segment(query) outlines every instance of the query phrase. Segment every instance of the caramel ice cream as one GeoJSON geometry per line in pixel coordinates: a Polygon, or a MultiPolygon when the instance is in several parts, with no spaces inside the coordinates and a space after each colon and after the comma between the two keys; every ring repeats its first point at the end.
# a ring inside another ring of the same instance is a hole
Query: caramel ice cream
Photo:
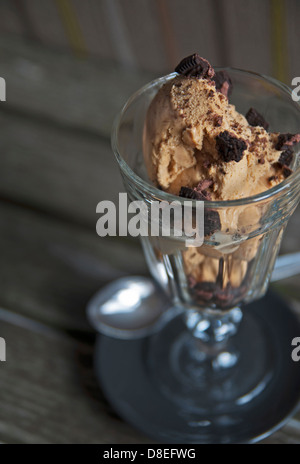
{"type": "MultiPolygon", "coordinates": [[[[222,201],[246,198],[263,192],[280,183],[292,173],[290,167],[294,156],[291,146],[300,141],[300,135],[268,133],[268,124],[254,108],[250,108],[245,116],[239,113],[228,100],[232,87],[231,79],[225,71],[216,73],[207,61],[197,55],[193,55],[181,61],[176,69],[177,75],[160,89],[149,106],[144,129],[144,158],[151,181],[161,189],[169,193],[193,199],[207,201],[222,201]]],[[[255,256],[260,238],[247,239],[252,227],[257,226],[262,213],[257,206],[214,213],[213,227],[206,231],[207,235],[222,235],[223,239],[216,248],[205,244],[201,247],[186,249],[183,253],[183,259],[190,287],[195,290],[201,302],[213,301],[217,306],[228,306],[228,291],[231,296],[242,289],[248,272],[248,264],[255,256]]]]}
{"type": "MultiPolygon", "coordinates": [[[[165,84],[157,94],[149,107],[145,128],[144,145],[144,154],[149,175],[152,181],[165,191],[176,195],[180,194],[181,187],[197,188],[200,182],[206,182],[206,190],[210,196],[209,200],[231,200],[248,197],[259,193],[283,181],[286,176],[290,174],[286,157],[291,151],[283,138],[281,143],[278,135],[266,132],[267,125],[253,108],[246,117],[236,111],[234,105],[230,104],[227,97],[217,89],[214,79],[189,77],[179,75],[171,81],[165,84]],[[255,124],[257,119],[261,125],[255,124]]],[[[293,141],[289,140],[290,144],[300,140],[295,135],[293,141]]]]}

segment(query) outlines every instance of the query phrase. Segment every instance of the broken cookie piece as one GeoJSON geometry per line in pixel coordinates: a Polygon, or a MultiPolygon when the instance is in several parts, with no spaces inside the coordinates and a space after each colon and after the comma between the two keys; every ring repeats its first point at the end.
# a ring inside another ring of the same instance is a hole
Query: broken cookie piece
{"type": "MultiPolygon", "coordinates": [[[[179,196],[190,199],[204,201],[209,201],[211,197],[207,191],[205,190],[212,183],[209,181],[205,181],[200,185],[198,186],[199,190],[195,189],[192,189],[188,187],[181,187],[180,191],[179,196]],[[205,189],[201,190],[204,186],[205,189]]],[[[221,223],[219,214],[217,211],[210,209],[204,209],[204,235],[209,236],[213,234],[217,231],[221,229],[221,223]]]]}
{"type": "Polygon", "coordinates": [[[213,78],[215,73],[209,62],[203,58],[201,58],[197,53],[187,57],[183,59],[175,69],[178,74],[183,75],[189,77],[204,78],[209,79],[213,78]]]}
{"type": "Polygon", "coordinates": [[[220,156],[223,161],[228,162],[232,161],[239,162],[243,157],[244,151],[246,150],[247,146],[244,140],[236,137],[227,131],[220,133],[216,138],[216,147],[218,152],[220,156]]]}
{"type": "Polygon", "coordinates": [[[288,133],[284,134],[279,134],[277,142],[275,146],[275,149],[278,150],[282,150],[289,147],[294,145],[300,142],[300,134],[293,134],[288,133]]]}
{"type": "Polygon", "coordinates": [[[179,196],[190,199],[197,200],[206,201],[207,199],[205,195],[200,191],[198,191],[194,188],[195,189],[188,188],[190,187],[183,187],[185,186],[181,187],[179,194],[179,196]]]}
{"type": "Polygon", "coordinates": [[[294,151],[291,149],[289,148],[287,149],[281,153],[280,157],[278,161],[279,164],[287,166],[290,166],[293,160],[294,155],[294,151]]]}
{"type": "Polygon", "coordinates": [[[233,86],[232,81],[227,71],[218,71],[215,75],[213,79],[215,83],[216,87],[216,89],[228,98],[231,95],[233,86]]]}
{"type": "Polygon", "coordinates": [[[264,128],[267,131],[269,127],[269,125],[264,118],[258,111],[251,107],[247,113],[246,116],[246,118],[248,122],[251,126],[260,126],[264,128]]]}

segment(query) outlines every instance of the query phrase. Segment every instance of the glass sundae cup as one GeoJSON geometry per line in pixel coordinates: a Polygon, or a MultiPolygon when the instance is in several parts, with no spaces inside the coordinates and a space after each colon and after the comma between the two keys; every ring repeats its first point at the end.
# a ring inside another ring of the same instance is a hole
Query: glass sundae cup
{"type": "MultiPolygon", "coordinates": [[[[299,160],[296,153],[292,168],[293,172],[285,181],[256,196],[230,201],[204,201],[204,243],[200,246],[187,246],[185,231],[178,237],[178,223],[174,223],[169,237],[143,236],[141,240],[150,273],[170,298],[172,309],[162,321],[156,333],[150,337],[143,355],[143,369],[135,378],[143,378],[145,401],[151,404],[151,409],[136,397],[129,401],[135,412],[129,414],[134,424],[161,440],[187,442],[230,442],[234,436],[234,441],[248,441],[264,434],[273,427],[261,420],[262,427],[250,432],[248,421],[254,411],[263,411],[264,399],[275,394],[279,366],[275,355],[281,351],[278,338],[272,330],[273,312],[268,308],[268,317],[260,317],[260,300],[266,293],[287,223],[297,206],[300,196],[300,179],[299,160]]],[[[176,75],[170,74],[147,85],[131,97],[117,118],[113,129],[112,140],[113,148],[130,201],[142,200],[150,210],[153,202],[178,202],[182,205],[188,201],[192,217],[198,201],[172,195],[159,189],[149,181],[143,157],[143,136],[145,117],[150,103],[160,87],[176,75]]],[[[271,132],[298,133],[300,124],[300,107],[292,98],[290,89],[274,79],[241,70],[227,69],[233,83],[233,91],[230,100],[243,115],[251,107],[255,108],[269,121],[271,132]]]]}

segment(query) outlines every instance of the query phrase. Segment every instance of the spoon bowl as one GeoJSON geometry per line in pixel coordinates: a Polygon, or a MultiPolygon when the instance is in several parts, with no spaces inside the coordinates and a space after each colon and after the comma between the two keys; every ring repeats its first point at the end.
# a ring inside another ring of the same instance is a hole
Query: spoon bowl
{"type": "Polygon", "coordinates": [[[149,331],[153,330],[155,325],[160,319],[163,313],[170,307],[170,303],[165,296],[155,284],[152,279],[139,276],[131,276],[118,279],[109,284],[96,293],[89,302],[87,308],[87,315],[90,323],[96,331],[106,335],[118,338],[127,339],[142,337],[149,334],[149,331]]]}

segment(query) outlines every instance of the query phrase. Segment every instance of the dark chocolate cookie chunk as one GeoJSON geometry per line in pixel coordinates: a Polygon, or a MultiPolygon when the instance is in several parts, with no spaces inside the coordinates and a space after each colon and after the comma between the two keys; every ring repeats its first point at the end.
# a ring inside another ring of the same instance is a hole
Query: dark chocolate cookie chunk
{"type": "MultiPolygon", "coordinates": [[[[221,229],[221,223],[219,214],[216,210],[206,209],[204,211],[204,235],[207,236],[211,235],[217,231],[221,229]]],[[[208,194],[205,190],[199,191],[195,189],[192,189],[188,187],[181,187],[179,194],[179,196],[190,199],[196,200],[207,201],[208,194]]]]}
{"type": "Polygon", "coordinates": [[[205,304],[206,303],[212,303],[219,309],[227,310],[231,308],[233,304],[237,304],[247,294],[247,288],[244,284],[237,288],[234,288],[228,283],[225,288],[221,287],[215,282],[209,282],[205,281],[201,282],[194,282],[194,279],[190,277],[189,280],[190,287],[192,292],[195,296],[199,303],[205,304]]]}
{"type": "Polygon", "coordinates": [[[203,193],[194,189],[187,187],[181,187],[179,194],[179,196],[186,198],[195,200],[199,200],[204,201],[208,199],[203,194],[203,193]]]}
{"type": "Polygon", "coordinates": [[[281,165],[290,166],[293,160],[293,157],[294,153],[292,149],[289,148],[287,149],[281,153],[280,157],[278,161],[281,165]]]}
{"type": "Polygon", "coordinates": [[[251,126],[260,126],[264,128],[266,130],[268,130],[269,125],[270,124],[266,122],[264,118],[258,111],[253,108],[250,108],[246,115],[246,118],[248,122],[251,126]]]}
{"type": "Polygon", "coordinates": [[[175,69],[176,73],[189,77],[212,79],[214,77],[215,73],[209,62],[203,58],[202,58],[196,53],[185,58],[179,63],[175,69]]]}
{"type": "Polygon", "coordinates": [[[205,201],[211,201],[211,195],[209,191],[207,190],[213,183],[213,181],[208,179],[200,182],[199,183],[195,189],[198,192],[202,195],[205,201]]]}
{"type": "Polygon", "coordinates": [[[236,137],[227,131],[220,133],[216,138],[216,147],[218,152],[220,156],[223,161],[228,162],[232,161],[239,162],[243,158],[244,150],[246,150],[247,146],[246,142],[242,139],[236,137]]]}
{"type": "Polygon", "coordinates": [[[213,79],[215,83],[217,91],[218,90],[219,91],[228,98],[232,92],[233,84],[232,86],[232,81],[229,75],[226,71],[218,71],[215,75],[213,79]]]}
{"type": "MultiPolygon", "coordinates": [[[[279,162],[275,163],[274,162],[273,166],[276,170],[281,171],[285,178],[288,178],[292,173],[293,175],[293,170],[291,169],[286,165],[284,165],[279,162]]],[[[270,180],[271,179],[272,181],[272,178],[268,179],[270,180]]]]}
{"type": "Polygon", "coordinates": [[[196,295],[199,298],[203,301],[207,302],[211,300],[213,298],[216,287],[216,284],[212,282],[200,282],[195,284],[192,288],[193,291],[196,295]]]}
{"type": "Polygon", "coordinates": [[[199,184],[194,189],[187,187],[181,187],[181,189],[179,193],[179,197],[180,196],[191,199],[198,200],[207,201],[211,201],[211,196],[207,189],[212,185],[212,181],[210,180],[206,180],[199,182],[199,184]]]}
{"type": "Polygon", "coordinates": [[[277,144],[276,142],[275,149],[277,150],[281,150],[287,148],[296,144],[300,142],[300,134],[294,134],[286,133],[284,134],[280,134],[278,137],[277,144]]]}
{"type": "Polygon", "coordinates": [[[283,174],[285,178],[287,178],[294,173],[293,172],[288,166],[283,166],[283,174]]]}
{"type": "Polygon", "coordinates": [[[217,211],[209,209],[205,209],[204,214],[204,234],[205,236],[209,236],[213,234],[221,229],[221,223],[219,214],[217,211]]]}

